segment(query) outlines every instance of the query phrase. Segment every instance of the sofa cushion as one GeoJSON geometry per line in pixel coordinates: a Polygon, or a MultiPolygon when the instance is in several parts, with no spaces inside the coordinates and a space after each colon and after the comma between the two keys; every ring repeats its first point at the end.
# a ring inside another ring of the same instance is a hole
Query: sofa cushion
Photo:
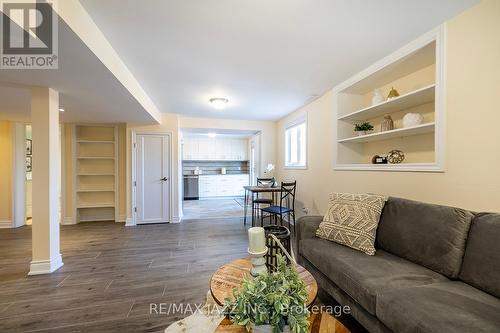
{"type": "Polygon", "coordinates": [[[465,254],[459,278],[464,281],[480,289],[500,298],[500,214],[480,214],[473,219],[466,246],[465,254]]]}
{"type": "Polygon", "coordinates": [[[387,202],[382,213],[377,234],[377,243],[379,247],[391,253],[431,269],[452,278],[457,278],[459,273],[465,248],[465,243],[473,216],[471,212],[461,209],[418,202],[405,199],[391,197],[387,202]]]}
{"type": "Polygon", "coordinates": [[[316,235],[321,238],[329,240],[352,248],[363,252],[369,255],[375,255],[375,237],[381,213],[387,198],[379,195],[365,194],[331,193],[328,210],[324,217],[323,221],[319,226],[316,235]]]}
{"type": "Polygon", "coordinates": [[[388,327],[395,332],[403,333],[408,332],[468,332],[481,333],[500,332],[500,300],[460,281],[445,282],[409,288],[383,293],[378,296],[376,310],[378,318],[388,327]]]}
{"type": "Polygon", "coordinates": [[[384,291],[432,283],[439,281],[447,281],[445,277],[431,270],[390,254],[382,250],[377,251],[376,255],[368,256],[363,253],[329,241],[318,239],[308,239],[300,241],[300,251],[305,258],[333,282],[371,314],[375,316],[376,301],[377,295],[384,291]]]}

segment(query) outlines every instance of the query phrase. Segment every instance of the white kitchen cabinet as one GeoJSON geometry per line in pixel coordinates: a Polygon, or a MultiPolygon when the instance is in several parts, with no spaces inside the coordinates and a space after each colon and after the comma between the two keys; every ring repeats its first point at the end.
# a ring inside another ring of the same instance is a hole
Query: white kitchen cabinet
{"type": "Polygon", "coordinates": [[[248,154],[247,139],[213,138],[191,137],[185,137],[183,140],[183,160],[223,160],[244,161],[248,160],[248,154]]]}
{"type": "Polygon", "coordinates": [[[220,197],[243,196],[244,192],[243,186],[249,185],[249,174],[243,174],[241,175],[205,175],[199,176],[199,194],[200,198],[213,197],[220,197]]]}

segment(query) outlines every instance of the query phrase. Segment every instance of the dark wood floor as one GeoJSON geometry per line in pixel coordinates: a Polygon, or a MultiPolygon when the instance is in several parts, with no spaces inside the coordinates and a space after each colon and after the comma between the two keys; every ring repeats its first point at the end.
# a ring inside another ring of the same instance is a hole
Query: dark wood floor
{"type": "Polygon", "coordinates": [[[180,224],[150,225],[125,228],[122,224],[102,222],[61,227],[61,251],[65,265],[54,274],[27,277],[31,255],[31,227],[0,230],[0,332],[30,332],[35,331],[54,332],[163,332],[168,325],[187,315],[182,313],[166,315],[150,314],[150,303],[204,304],[209,286],[209,278],[219,266],[229,261],[247,255],[247,234],[241,218],[186,221],[180,224]]]}
{"type": "Polygon", "coordinates": [[[238,218],[213,220],[193,221],[167,225],[151,225],[127,228],[115,223],[91,223],[61,227],[61,249],[64,265],[59,271],[50,275],[27,277],[31,255],[31,227],[0,230],[0,332],[34,331],[89,332],[161,332],[172,322],[178,319],[176,315],[150,315],[150,303],[204,303],[211,275],[223,263],[246,255],[247,246],[246,229],[238,218]]]}

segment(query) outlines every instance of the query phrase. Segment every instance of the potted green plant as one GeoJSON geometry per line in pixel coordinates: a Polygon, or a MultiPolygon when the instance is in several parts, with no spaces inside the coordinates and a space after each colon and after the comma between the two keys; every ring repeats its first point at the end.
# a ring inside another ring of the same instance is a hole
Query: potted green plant
{"type": "Polygon", "coordinates": [[[300,279],[294,266],[286,264],[284,257],[278,255],[277,261],[278,265],[276,272],[272,273],[264,273],[254,278],[245,278],[241,288],[233,289],[234,300],[225,299],[227,313],[232,322],[244,327],[248,332],[251,328],[253,333],[262,332],[276,333],[281,332],[306,333],[309,325],[308,319],[309,313],[306,304],[308,295],[304,281],[300,279]]]}
{"type": "Polygon", "coordinates": [[[364,122],[360,124],[355,124],[354,129],[354,131],[358,133],[359,136],[368,134],[366,133],[374,129],[374,127],[371,123],[367,122],[364,122]]]}

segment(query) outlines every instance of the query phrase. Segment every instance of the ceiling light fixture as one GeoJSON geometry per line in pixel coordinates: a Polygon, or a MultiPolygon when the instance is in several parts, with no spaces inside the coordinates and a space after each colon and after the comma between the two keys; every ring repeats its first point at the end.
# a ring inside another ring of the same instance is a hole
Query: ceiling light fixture
{"type": "Polygon", "coordinates": [[[211,98],[209,101],[215,109],[219,110],[224,109],[228,102],[229,102],[227,98],[211,98]]]}
{"type": "Polygon", "coordinates": [[[65,109],[63,108],[59,108],[60,113],[61,112],[65,112],[65,109]]]}
{"type": "Polygon", "coordinates": [[[217,134],[213,132],[211,132],[207,134],[209,138],[215,138],[217,134]]]}

